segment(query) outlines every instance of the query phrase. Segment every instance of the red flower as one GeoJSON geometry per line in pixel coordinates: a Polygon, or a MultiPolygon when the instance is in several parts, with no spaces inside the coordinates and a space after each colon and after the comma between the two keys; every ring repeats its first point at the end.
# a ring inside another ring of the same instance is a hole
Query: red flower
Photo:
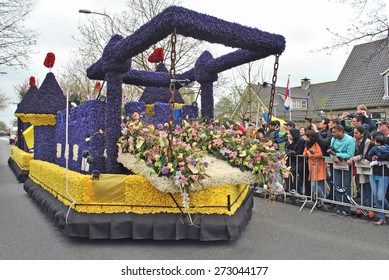
{"type": "Polygon", "coordinates": [[[44,65],[48,68],[52,68],[54,65],[55,60],[55,56],[54,53],[50,52],[49,53],[48,52],[44,61],[44,65]]]}
{"type": "Polygon", "coordinates": [[[164,57],[163,48],[156,48],[152,54],[148,57],[148,61],[152,63],[157,63],[162,62],[164,61],[164,57]]]}
{"type": "Polygon", "coordinates": [[[94,92],[99,92],[101,87],[101,83],[100,82],[96,82],[94,89],[94,92]]]}
{"type": "Polygon", "coordinates": [[[29,85],[32,86],[36,86],[36,81],[34,76],[31,76],[29,81],[29,85]]]}

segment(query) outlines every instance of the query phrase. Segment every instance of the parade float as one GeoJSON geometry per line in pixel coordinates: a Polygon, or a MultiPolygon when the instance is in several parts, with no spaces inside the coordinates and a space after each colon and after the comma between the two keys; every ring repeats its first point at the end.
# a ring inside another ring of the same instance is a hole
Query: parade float
{"type": "MultiPolygon", "coordinates": [[[[272,148],[245,135],[240,135],[231,127],[219,124],[214,118],[213,83],[218,79],[218,73],[243,64],[273,55],[279,56],[285,48],[284,37],[219,19],[176,6],[171,6],[126,38],[115,34],[105,48],[101,58],[87,69],[87,76],[93,80],[105,81],[107,88],[107,95],[71,108],[51,71],[47,75],[39,89],[25,96],[16,113],[23,123],[34,127],[34,153],[28,164],[29,172],[23,188],[51,219],[67,236],[84,237],[93,239],[106,238],[114,239],[123,238],[164,240],[195,239],[204,241],[237,239],[252,218],[253,194],[250,184],[260,181],[271,188],[276,182],[275,178],[281,173],[285,163],[283,156],[272,148]],[[183,73],[175,73],[175,42],[177,34],[238,49],[215,59],[207,50],[199,57],[193,68],[183,73]],[[156,72],[131,69],[131,59],[170,35],[172,46],[170,72],[164,64],[163,52],[157,48],[148,59],[158,64],[156,72]],[[201,113],[195,104],[185,105],[177,90],[179,81],[198,82],[201,86],[201,113]],[[139,101],[122,104],[122,83],[147,87],[139,101]]],[[[11,156],[13,165],[21,166],[18,158],[11,156]]]]}

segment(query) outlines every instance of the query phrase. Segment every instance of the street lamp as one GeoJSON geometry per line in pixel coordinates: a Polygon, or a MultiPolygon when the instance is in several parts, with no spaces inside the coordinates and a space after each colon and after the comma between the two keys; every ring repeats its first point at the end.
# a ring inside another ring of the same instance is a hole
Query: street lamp
{"type": "Polygon", "coordinates": [[[113,37],[114,34],[114,24],[113,20],[109,15],[105,13],[95,12],[85,9],[81,9],[80,8],[79,13],[89,14],[93,14],[100,15],[107,17],[110,21],[111,25],[111,33],[113,37]]]}

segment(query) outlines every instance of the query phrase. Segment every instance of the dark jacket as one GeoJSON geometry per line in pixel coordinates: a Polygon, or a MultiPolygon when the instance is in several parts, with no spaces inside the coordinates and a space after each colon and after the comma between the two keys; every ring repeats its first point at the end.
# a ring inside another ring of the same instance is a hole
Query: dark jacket
{"type": "Polygon", "coordinates": [[[317,142],[320,146],[322,150],[323,156],[329,156],[329,153],[327,153],[328,148],[329,149],[332,136],[331,130],[327,129],[323,130],[321,130],[318,132],[316,140],[317,142]]]}
{"type": "MultiPolygon", "coordinates": [[[[366,157],[367,160],[372,161],[372,157],[375,156],[373,155],[378,156],[377,162],[383,161],[388,161],[389,159],[389,158],[380,157],[377,152],[377,146],[371,143],[371,144],[369,147],[366,157]]],[[[373,172],[372,170],[373,175],[384,176],[389,176],[389,168],[384,164],[382,165],[373,165],[373,172]]],[[[380,154],[381,156],[383,155],[381,154],[380,154]]]]}

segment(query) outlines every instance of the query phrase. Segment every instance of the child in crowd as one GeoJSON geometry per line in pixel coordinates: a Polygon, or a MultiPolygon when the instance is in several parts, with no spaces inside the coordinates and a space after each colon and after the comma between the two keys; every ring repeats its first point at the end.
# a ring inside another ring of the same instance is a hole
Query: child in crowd
{"type": "MultiPolygon", "coordinates": [[[[385,196],[387,191],[389,180],[389,169],[387,165],[382,162],[388,160],[387,155],[388,157],[389,153],[386,152],[387,148],[385,145],[385,138],[382,133],[376,131],[372,133],[372,142],[376,144],[374,145],[368,153],[366,157],[369,160],[373,161],[373,175],[370,176],[370,184],[372,188],[376,204],[376,208],[382,210],[386,209],[387,211],[389,208],[389,204],[385,196]]],[[[379,220],[374,225],[381,225],[386,224],[385,215],[384,213],[380,212],[378,214],[379,220]]]]}
{"type": "Polygon", "coordinates": [[[382,135],[377,135],[374,140],[375,140],[375,146],[373,146],[369,152],[370,156],[372,157],[373,161],[371,165],[375,165],[379,163],[376,161],[379,157],[380,161],[389,161],[389,146],[387,143],[386,145],[386,140],[384,136],[382,135]]]}

